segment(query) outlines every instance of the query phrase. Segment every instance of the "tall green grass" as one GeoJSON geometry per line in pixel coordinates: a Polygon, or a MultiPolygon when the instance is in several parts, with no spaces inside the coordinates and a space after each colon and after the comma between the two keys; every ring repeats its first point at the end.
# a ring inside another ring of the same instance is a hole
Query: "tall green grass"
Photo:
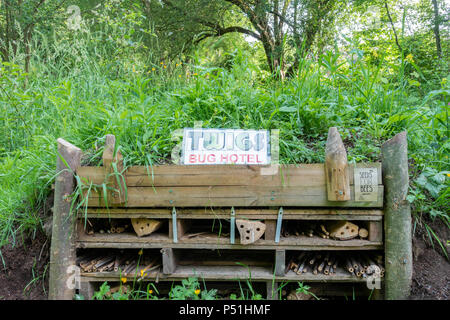
{"type": "Polygon", "coordinates": [[[55,173],[56,154],[55,141],[60,136],[83,149],[85,163],[98,164],[102,140],[106,134],[114,134],[120,144],[126,165],[149,165],[168,162],[172,148],[178,143],[172,139],[172,132],[183,127],[192,127],[197,120],[205,127],[280,129],[280,161],[284,163],[307,163],[323,161],[324,149],[328,128],[337,125],[348,148],[349,161],[378,161],[381,143],[402,130],[408,130],[409,153],[412,160],[410,200],[414,206],[416,216],[425,223],[438,218],[448,224],[449,164],[449,135],[448,108],[450,93],[449,79],[443,79],[442,86],[422,97],[399,75],[391,76],[388,63],[382,60],[376,65],[370,64],[358,47],[349,52],[329,51],[318,61],[303,59],[298,75],[283,82],[273,79],[252,62],[246,53],[238,50],[231,54],[233,62],[227,68],[204,64],[194,55],[187,64],[177,61],[161,61],[150,55],[145,58],[132,50],[116,52],[113,46],[103,42],[105,31],[78,33],[67,39],[41,37],[34,54],[29,75],[22,74],[20,57],[9,63],[2,63],[0,74],[0,246],[13,241],[25,233],[34,232],[42,225],[41,205],[48,195],[55,173]]]}

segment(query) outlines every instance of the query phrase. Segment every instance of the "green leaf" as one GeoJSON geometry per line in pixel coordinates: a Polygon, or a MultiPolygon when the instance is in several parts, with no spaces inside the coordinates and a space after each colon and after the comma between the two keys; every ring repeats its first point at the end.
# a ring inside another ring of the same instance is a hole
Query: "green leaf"
{"type": "Polygon", "coordinates": [[[407,195],[406,199],[409,203],[413,203],[416,199],[416,196],[414,195],[407,195]]]}

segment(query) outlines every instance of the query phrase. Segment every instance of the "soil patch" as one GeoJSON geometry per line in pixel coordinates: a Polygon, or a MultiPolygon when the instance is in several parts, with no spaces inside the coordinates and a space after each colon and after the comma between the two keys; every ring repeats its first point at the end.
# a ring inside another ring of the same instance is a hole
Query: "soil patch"
{"type": "Polygon", "coordinates": [[[46,300],[48,291],[49,255],[50,242],[45,235],[38,233],[34,239],[30,238],[24,240],[23,243],[13,246],[9,244],[1,248],[1,252],[5,265],[0,260],[0,283],[3,283],[0,287],[0,300],[46,300]]]}
{"type": "MultiPolygon", "coordinates": [[[[417,300],[450,300],[450,263],[444,256],[441,248],[435,241],[434,248],[431,245],[425,229],[419,227],[413,240],[413,278],[412,289],[410,299],[417,300]]],[[[449,230],[441,221],[437,220],[428,224],[438,236],[446,249],[448,254],[448,247],[446,242],[449,238],[449,230]]]]}

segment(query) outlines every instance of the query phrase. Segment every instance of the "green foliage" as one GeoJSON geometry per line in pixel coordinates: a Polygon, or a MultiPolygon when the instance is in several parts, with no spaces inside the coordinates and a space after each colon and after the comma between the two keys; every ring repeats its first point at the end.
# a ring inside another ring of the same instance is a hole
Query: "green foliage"
{"type": "Polygon", "coordinates": [[[169,299],[174,300],[214,300],[217,293],[216,288],[208,291],[205,287],[204,291],[200,289],[200,284],[197,278],[192,277],[185,279],[183,279],[181,285],[177,285],[171,288],[171,290],[169,293],[169,299]]]}
{"type": "MultiPolygon", "coordinates": [[[[298,57],[298,71],[284,81],[271,77],[262,44],[249,42],[243,36],[229,33],[225,38],[211,38],[198,46],[192,46],[188,57],[179,46],[183,31],[172,36],[149,20],[142,1],[74,1],[80,6],[82,19],[79,30],[70,30],[65,23],[68,17],[64,3],[51,0],[34,15],[26,16],[27,8],[16,8],[13,14],[20,14],[18,27],[12,31],[19,44],[16,51],[3,56],[0,68],[0,247],[7,243],[13,244],[43,228],[47,199],[55,178],[56,140],[60,136],[83,149],[85,164],[100,165],[103,141],[106,134],[114,134],[120,144],[126,166],[147,165],[151,174],[152,165],[170,162],[172,149],[179,143],[171,135],[181,128],[194,126],[195,121],[202,121],[202,127],[280,129],[280,162],[285,163],[306,163],[323,162],[324,149],[328,127],[337,126],[342,135],[351,162],[378,161],[382,143],[400,131],[407,130],[411,185],[409,197],[417,225],[424,229],[430,241],[446,252],[444,241],[429,225],[438,219],[449,227],[449,127],[450,80],[448,72],[448,25],[441,21],[443,59],[436,58],[431,21],[433,16],[429,2],[402,7],[388,0],[403,51],[399,51],[392,37],[391,29],[382,1],[359,1],[362,8],[347,6],[344,0],[339,6],[345,10],[338,15],[336,24],[328,29],[340,31],[334,40],[318,44],[313,51],[319,54],[303,58],[288,50],[286,64],[298,57]],[[30,39],[31,55],[24,55],[22,25],[37,17],[37,22],[30,39]],[[379,9],[380,24],[367,24],[365,11],[371,4],[379,9]],[[26,59],[30,59],[28,73],[24,67],[26,59]]],[[[5,46],[5,4],[2,0],[0,10],[0,46],[5,46]]],[[[228,13],[218,18],[250,27],[241,14],[228,13]]],[[[248,281],[239,298],[260,298],[248,281]]],[[[85,187],[107,192],[105,185],[85,187]]],[[[21,5],[35,5],[37,1],[20,1],[21,5]]],[[[441,15],[445,17],[445,5],[440,1],[441,15]]],[[[323,42],[331,35],[321,33],[323,42]]],[[[212,10],[213,3],[201,10],[212,10]]],[[[121,180],[120,171],[112,174],[121,180]]],[[[294,44],[287,37],[288,47],[294,44]]],[[[187,292],[186,287],[175,292],[187,292]]]]}
{"type": "Polygon", "coordinates": [[[316,300],[320,300],[315,294],[309,291],[310,287],[306,285],[305,286],[302,282],[298,282],[298,288],[296,289],[296,293],[300,293],[302,294],[309,295],[313,296],[316,300]]]}

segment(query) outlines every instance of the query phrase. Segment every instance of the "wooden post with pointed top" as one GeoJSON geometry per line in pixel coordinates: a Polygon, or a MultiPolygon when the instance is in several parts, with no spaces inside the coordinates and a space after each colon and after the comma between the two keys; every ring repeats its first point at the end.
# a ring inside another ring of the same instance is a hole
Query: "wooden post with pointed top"
{"type": "Polygon", "coordinates": [[[72,300],[74,296],[75,283],[79,280],[75,278],[77,274],[73,274],[75,263],[75,220],[71,214],[70,210],[71,206],[71,199],[68,197],[73,193],[75,184],[73,173],[80,164],[82,152],[79,148],[60,138],[57,141],[58,147],[57,164],[56,169],[58,174],[55,181],[54,204],[50,258],[49,291],[49,300],[72,300]]]}
{"type": "Polygon", "coordinates": [[[115,162],[118,173],[121,174],[123,170],[123,157],[119,148],[114,155],[115,150],[116,140],[115,136],[111,134],[107,134],[105,140],[105,146],[104,151],[102,157],[106,175],[109,175],[108,182],[114,189],[118,190],[118,192],[109,192],[108,201],[109,204],[117,204],[126,202],[125,195],[125,185],[123,181],[122,177],[116,175],[112,164],[115,162]],[[117,183],[119,179],[120,183],[117,183]]]}
{"type": "Polygon", "coordinates": [[[336,127],[330,127],[326,144],[325,157],[325,165],[327,188],[328,201],[344,201],[351,200],[349,173],[347,158],[347,154],[340,135],[336,127]]]}
{"type": "Polygon", "coordinates": [[[383,182],[385,190],[385,207],[384,211],[385,223],[384,227],[385,231],[385,266],[386,270],[385,283],[385,298],[391,300],[405,299],[409,296],[412,280],[412,244],[411,221],[410,205],[406,198],[409,186],[407,147],[407,141],[406,132],[401,132],[394,137],[383,144],[381,148],[382,156],[382,168],[383,182]]]}

